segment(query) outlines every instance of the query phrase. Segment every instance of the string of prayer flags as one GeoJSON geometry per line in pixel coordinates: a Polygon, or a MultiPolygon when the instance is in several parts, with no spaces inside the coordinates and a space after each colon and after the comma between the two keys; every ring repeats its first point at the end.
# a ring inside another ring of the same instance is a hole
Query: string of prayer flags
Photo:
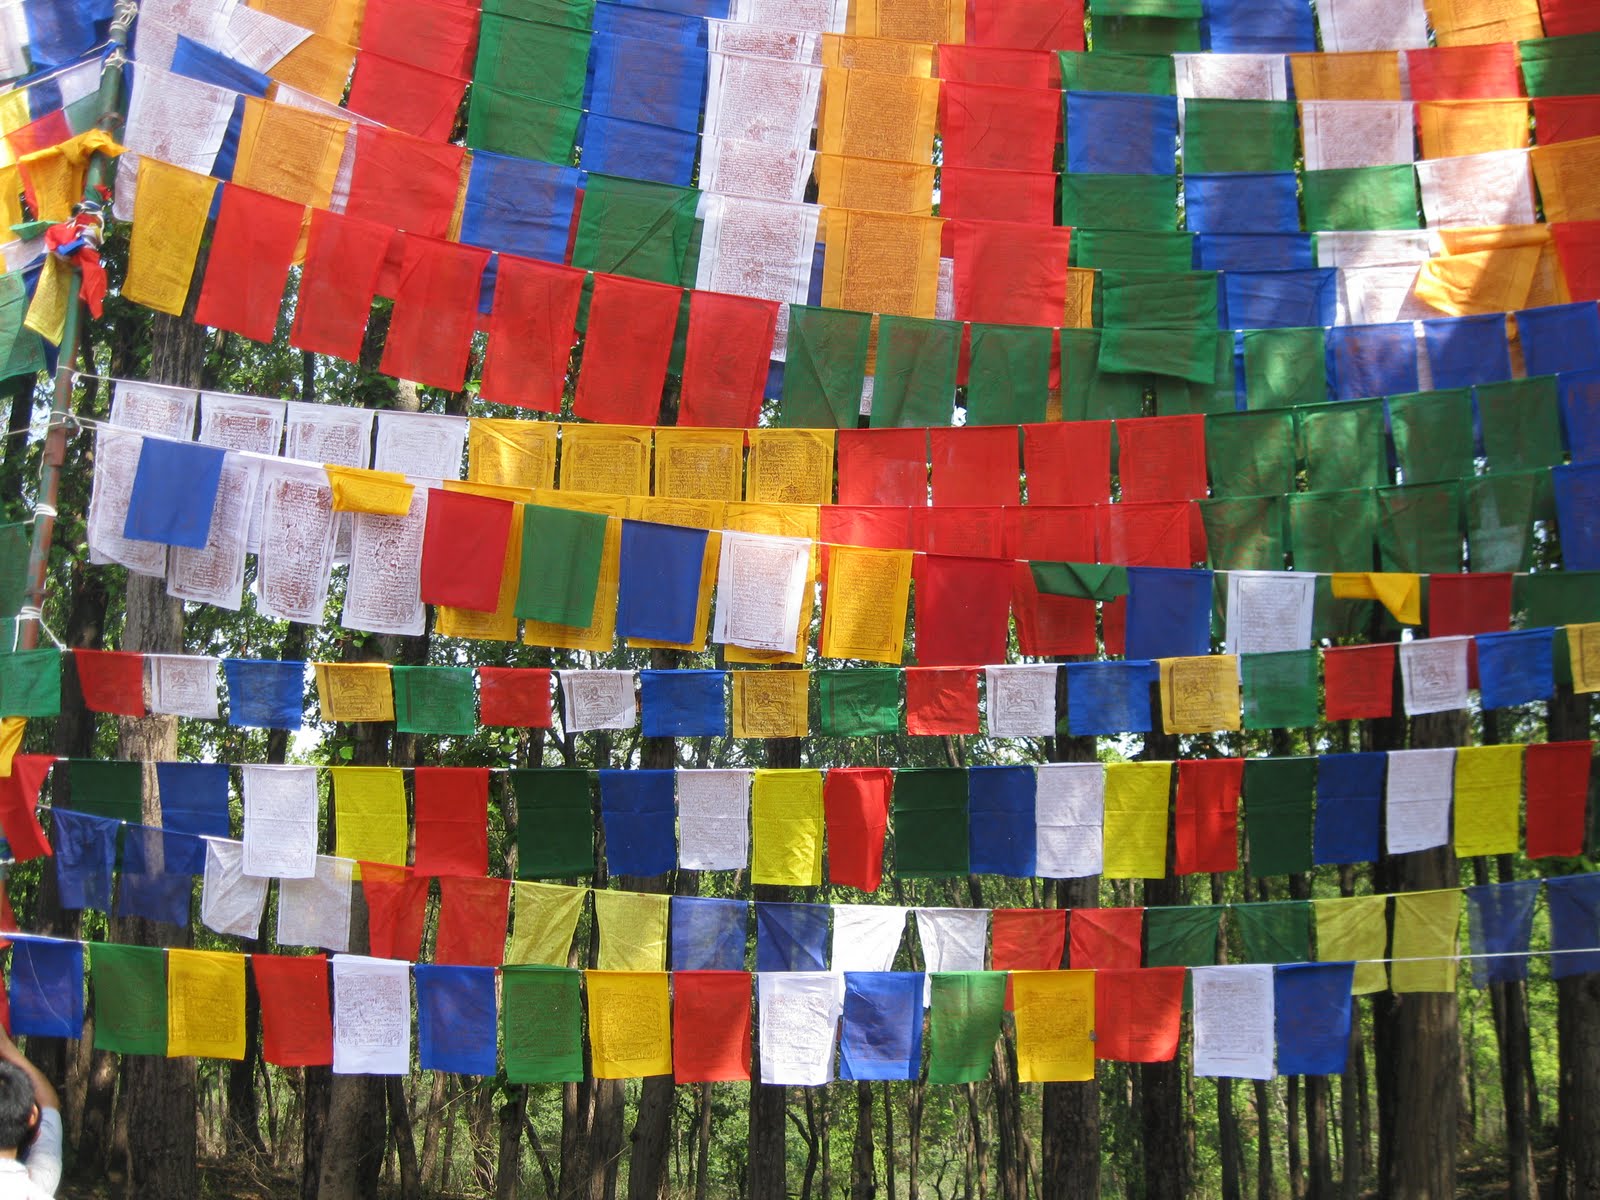
{"type": "Polygon", "coordinates": [[[794,886],[816,886],[822,882],[822,857],[825,816],[822,775],[813,769],[797,770],[757,770],[754,775],[750,805],[752,831],[750,868],[752,883],[794,886]]]}
{"type": "Polygon", "coordinates": [[[1457,965],[1457,930],[1460,914],[1459,888],[1433,891],[1401,893],[1394,895],[1391,987],[1394,992],[1453,992],[1456,987],[1457,965]]]}
{"type": "Polygon", "coordinates": [[[1583,741],[1529,745],[1525,757],[1527,800],[1526,833],[1526,853],[1529,858],[1555,856],[1575,856],[1581,853],[1584,842],[1584,819],[1593,743],[1583,741]]]}
{"type": "Polygon", "coordinates": [[[1468,905],[1472,981],[1478,988],[1494,983],[1526,981],[1528,957],[1516,953],[1528,949],[1531,937],[1534,908],[1540,888],[1539,879],[1529,879],[1466,888],[1464,892],[1468,905]]]}
{"type": "Polygon", "coordinates": [[[744,901],[674,896],[671,905],[671,962],[673,970],[711,970],[744,971],[745,952],[749,934],[750,906],[744,901]]]}

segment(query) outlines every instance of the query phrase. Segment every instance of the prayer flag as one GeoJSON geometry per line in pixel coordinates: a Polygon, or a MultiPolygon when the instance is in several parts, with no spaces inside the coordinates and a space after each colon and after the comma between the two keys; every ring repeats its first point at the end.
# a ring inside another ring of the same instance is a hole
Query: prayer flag
{"type": "Polygon", "coordinates": [[[1530,944],[1534,907],[1540,891],[1540,882],[1536,878],[1465,888],[1469,917],[1469,944],[1472,955],[1471,972],[1474,985],[1480,987],[1496,983],[1523,981],[1527,979],[1527,956],[1516,952],[1527,950],[1530,944]]]}
{"type": "Polygon", "coordinates": [[[1011,564],[1004,560],[968,559],[929,554],[917,564],[916,654],[920,666],[950,666],[1004,661],[1009,622],[1009,591],[1011,564]]]}
{"type": "Polygon", "coordinates": [[[761,1075],[763,1083],[818,1086],[831,1080],[835,1033],[843,1008],[844,976],[826,972],[763,972],[757,975],[761,1075]]]}
{"type": "Polygon", "coordinates": [[[1584,823],[1593,744],[1587,740],[1531,745],[1526,750],[1526,786],[1527,790],[1526,851],[1528,857],[1576,856],[1582,853],[1585,838],[1584,823]]]}
{"type": "Polygon", "coordinates": [[[882,877],[883,852],[894,774],[889,768],[835,768],[826,772],[823,794],[830,882],[876,892],[882,877]]]}
{"type": "Polygon", "coordinates": [[[414,961],[420,956],[430,877],[416,874],[412,868],[370,863],[364,866],[361,875],[362,891],[369,911],[369,946],[376,956],[414,961]]]}
{"type": "Polygon", "coordinates": [[[513,1083],[576,1082],[584,1078],[581,983],[582,972],[558,968],[526,967],[502,970],[502,1032],[507,1078],[513,1083]]]}
{"type": "Polygon", "coordinates": [[[1095,970],[1095,1056],[1098,1060],[1132,1062],[1168,1062],[1175,1056],[1179,1040],[1187,972],[1180,966],[1095,970]]]}
{"type": "Polygon", "coordinates": [[[512,770],[511,779],[517,803],[518,878],[531,879],[591,874],[596,869],[591,796],[594,775],[586,770],[536,770],[512,770]]]}
{"type": "Polygon", "coordinates": [[[1239,726],[1239,657],[1230,655],[1204,655],[1200,656],[1158,660],[1163,728],[1168,733],[1203,733],[1218,730],[1236,730],[1239,726]]]}
{"type": "Polygon", "coordinates": [[[334,1007],[333,1072],[337,1074],[399,1075],[410,1070],[411,984],[409,963],[354,955],[335,955],[332,960],[334,1007]]]}
{"type": "Polygon", "coordinates": [[[1244,655],[1240,657],[1244,706],[1244,727],[1248,729],[1267,729],[1285,727],[1310,727],[1319,721],[1318,690],[1318,652],[1308,649],[1244,655]]]}
{"type": "Polygon", "coordinates": [[[84,705],[90,710],[139,717],[146,715],[144,696],[144,655],[136,653],[75,649],[72,654],[84,705]]]}
{"type": "Polygon", "coordinates": [[[464,667],[423,667],[397,666],[392,669],[396,712],[396,730],[402,732],[465,736],[475,731],[475,695],[472,671],[464,667]]]}
{"type": "Polygon", "coordinates": [[[1469,857],[1483,855],[1514,854],[1517,848],[1524,746],[1519,745],[1462,747],[1455,752],[1454,812],[1454,838],[1457,857],[1469,857]]]}
{"type": "Polygon", "coordinates": [[[225,186],[213,234],[206,275],[195,310],[196,322],[237,333],[259,342],[271,342],[279,319],[285,285],[302,231],[306,211],[300,204],[230,184],[225,186]]]}
{"type": "Polygon", "coordinates": [[[1176,850],[1175,870],[1178,875],[1208,872],[1230,872],[1238,869],[1238,804],[1245,764],[1242,759],[1212,759],[1179,761],[1175,812],[1176,850]]]}
{"type": "Polygon", "coordinates": [[[749,1080],[751,1068],[751,975],[742,971],[705,971],[674,971],[672,978],[673,1071],[675,1084],[749,1080]]]}
{"type": "Polygon", "coordinates": [[[415,868],[418,874],[480,876],[488,874],[487,817],[489,774],[488,768],[448,768],[419,766],[413,769],[415,800],[415,868]]]}
{"type": "Polygon", "coordinates": [[[606,859],[610,873],[617,875],[658,876],[672,870],[676,862],[674,784],[674,773],[670,770],[603,770],[599,772],[602,821],[606,838],[606,859]]]}
{"type": "Polygon", "coordinates": [[[1278,1070],[1284,1075],[1317,1075],[1342,1074],[1348,1058],[1352,1015],[1351,992],[1355,963],[1293,964],[1276,966],[1273,977],[1278,1070]]]}
{"type": "Polygon", "coordinates": [[[778,317],[778,304],[769,300],[697,290],[690,297],[679,419],[682,425],[721,428],[740,428],[756,425],[778,317]]]}
{"type": "Polygon", "coordinates": [[[311,213],[308,246],[290,339],[297,349],[330,354],[353,362],[359,358],[367,320],[394,230],[381,223],[313,208],[311,213]]]}
{"type": "Polygon", "coordinates": [[[1546,878],[1547,900],[1550,912],[1551,950],[1561,952],[1550,956],[1551,978],[1562,979],[1600,970],[1600,953],[1571,953],[1575,950],[1591,950],[1600,944],[1600,876],[1586,874],[1546,878]]]}
{"type": "Polygon", "coordinates": [[[821,871],[824,819],[823,784],[821,772],[812,769],[756,770],[751,795],[751,822],[752,834],[751,879],[753,883],[795,886],[816,886],[823,880],[821,871]]]}
{"type": "Polygon", "coordinates": [[[1159,673],[1156,664],[1144,661],[1069,663],[1066,668],[1069,731],[1074,736],[1108,735],[1126,732],[1148,732],[1151,728],[1149,688],[1159,673]]]}
{"type": "Polygon", "coordinates": [[[561,966],[567,962],[578,920],[586,905],[588,889],[518,881],[512,884],[514,914],[512,935],[504,956],[507,963],[561,966]]]}
{"type": "Polygon", "coordinates": [[[917,1078],[921,1064],[923,976],[920,972],[883,972],[846,972],[840,1043],[840,1073],[842,1079],[869,1080],[901,1080],[917,1078]]]}
{"type": "Polygon", "coordinates": [[[969,870],[969,821],[966,771],[948,768],[900,769],[896,775],[893,798],[895,841],[895,871],[902,879],[966,875],[969,870]]]}
{"type": "Polygon", "coordinates": [[[914,667],[904,671],[906,693],[906,730],[908,734],[929,736],[975,734],[979,731],[977,670],[969,668],[940,668],[914,667]]]}
{"type": "Polygon", "coordinates": [[[593,892],[595,903],[595,921],[600,940],[599,969],[609,971],[660,971],[667,967],[667,926],[671,899],[664,895],[627,891],[597,890],[593,892]]]}
{"type": "Polygon", "coordinates": [[[1093,972],[1069,970],[1065,971],[1019,971],[1011,975],[1017,1030],[1018,1078],[1025,1082],[1074,1081],[1094,1078],[1095,977],[1093,972]]]}
{"type": "Polygon", "coordinates": [[[1269,1079],[1273,1077],[1275,1036],[1274,968],[1269,965],[1200,966],[1191,972],[1194,1002],[1194,1072],[1196,1076],[1225,1076],[1239,1078],[1269,1079]]]}
{"type": "Polygon", "coordinates": [[[413,967],[417,997],[418,1063],[423,1070],[447,1071],[467,1075],[492,1076],[497,1068],[496,1039],[496,972],[481,966],[442,966],[419,964],[413,967]]]}
{"type": "Polygon", "coordinates": [[[125,834],[122,873],[116,911],[118,916],[134,916],[184,927],[189,924],[194,875],[204,870],[204,852],[202,840],[185,834],[147,827],[130,827],[125,834]]]}
{"type": "Polygon", "coordinates": [[[905,550],[883,550],[849,546],[831,546],[828,553],[827,602],[824,606],[820,650],[823,657],[859,659],[897,664],[901,661],[905,630],[905,617],[912,571],[912,554],[905,550]]]}
{"type": "Polygon", "coordinates": [[[440,905],[434,957],[437,963],[498,967],[505,957],[506,929],[511,884],[503,879],[439,876],[440,905]]]}
{"type": "Polygon", "coordinates": [[[128,539],[158,542],[195,549],[204,549],[207,544],[226,452],[219,448],[146,437],[142,443],[122,535],[128,539]]]}
{"type": "Polygon", "coordinates": [[[1309,870],[1312,865],[1312,814],[1318,759],[1314,757],[1256,758],[1246,760],[1244,772],[1245,827],[1250,871],[1256,878],[1277,874],[1294,874],[1309,870]]]}
{"type": "Polygon", "coordinates": [[[558,412],[576,336],[576,321],[586,273],[574,268],[501,254],[496,259],[494,301],[482,374],[481,389],[484,399],[549,412],[558,412]]]}
{"type": "Polygon", "coordinates": [[[583,628],[593,623],[599,588],[608,518],[596,513],[537,505],[524,507],[522,573],[515,610],[518,617],[583,628]]]}
{"type": "Polygon", "coordinates": [[[344,858],[404,866],[406,856],[407,830],[405,794],[402,773],[399,769],[375,767],[335,767],[330,769],[337,818],[334,855],[344,858]]]}
{"type": "Polygon", "coordinates": [[[68,910],[94,908],[107,913],[111,911],[112,880],[121,821],[60,808],[53,810],[52,819],[55,848],[55,867],[61,907],[68,910]]]}
{"type": "Polygon", "coordinates": [[[1399,894],[1394,895],[1395,910],[1393,928],[1391,987],[1394,992],[1454,992],[1456,988],[1457,964],[1457,930],[1460,914],[1461,888],[1399,894]]]}
{"type": "Polygon", "coordinates": [[[250,954],[250,965],[261,1003],[262,1053],[265,1062],[282,1067],[330,1065],[332,1057],[333,1041],[328,979],[328,959],[322,955],[300,956],[250,954]]]}
{"type": "Polygon", "coordinates": [[[513,668],[479,667],[477,671],[480,693],[480,722],[487,726],[503,726],[537,728],[551,728],[550,687],[551,670],[544,668],[513,668]]]}
{"type": "Polygon", "coordinates": [[[986,1078],[991,1066],[994,1047],[1000,1033],[1007,979],[1004,972],[969,971],[928,974],[930,1003],[928,1082],[933,1083],[971,1083],[986,1078]]]}
{"type": "Polygon", "coordinates": [[[1073,969],[1132,969],[1140,966],[1144,908],[1096,908],[1082,907],[1071,910],[1069,921],[1069,958],[1073,969]]]}
{"type": "Polygon", "coordinates": [[[748,902],[738,900],[675,896],[671,902],[671,965],[674,970],[744,971],[750,910],[748,902]]]}
{"type": "Polygon", "coordinates": [[[1379,834],[1387,759],[1383,753],[1322,754],[1318,759],[1315,825],[1313,856],[1316,864],[1375,862],[1380,854],[1379,834]]]}
{"type": "Polygon", "coordinates": [[[901,672],[890,668],[848,668],[817,671],[821,718],[821,733],[825,736],[873,736],[898,733],[900,729],[900,692],[901,672]]]}
{"type": "Polygon", "coordinates": [[[1389,645],[1330,647],[1324,652],[1323,663],[1326,718],[1332,720],[1383,718],[1392,715],[1396,646],[1389,645]]]}
{"type": "Polygon", "coordinates": [[[142,154],[139,159],[137,208],[144,218],[135,222],[136,233],[130,238],[128,270],[121,292],[127,300],[173,316],[182,315],[189,294],[195,261],[205,229],[217,181],[142,154]]]}
{"type": "Polygon", "coordinates": [[[511,530],[513,505],[506,500],[430,488],[422,551],[421,600],[426,603],[463,608],[480,612],[493,612],[498,607],[507,541],[511,530]]]}
{"type": "Polygon", "coordinates": [[[734,738],[783,738],[804,737],[808,731],[808,686],[809,672],[776,669],[761,671],[740,670],[732,672],[733,734],[734,738]]]}
{"type": "Polygon", "coordinates": [[[1105,875],[1110,878],[1163,878],[1166,873],[1167,816],[1172,764],[1168,762],[1112,763],[1105,770],[1105,875]]]}
{"type": "Polygon", "coordinates": [[[84,1015],[84,950],[81,942],[41,938],[19,940],[12,942],[8,997],[11,1035],[79,1039],[82,1035],[84,1015]]]}
{"type": "Polygon", "coordinates": [[[229,953],[175,949],[167,951],[168,1056],[243,1059],[245,1048],[245,955],[229,953]]]}
{"type": "Polygon", "coordinates": [[[304,683],[304,662],[238,659],[223,659],[229,697],[229,725],[297,730],[303,726],[304,683]]]}
{"type": "Polygon", "coordinates": [[[620,635],[677,643],[689,643],[695,640],[701,573],[708,535],[705,530],[627,520],[622,522],[621,565],[617,628],[620,635]]]}
{"type": "Polygon", "coordinates": [[[757,930],[757,972],[784,971],[824,971],[827,965],[828,923],[832,908],[824,904],[757,902],[755,906],[757,930]]]}
{"type": "Polygon", "coordinates": [[[975,874],[994,874],[1019,878],[1035,876],[1035,781],[1033,767],[984,766],[969,768],[969,870],[975,874]]]}
{"type": "Polygon", "coordinates": [[[681,302],[680,288],[616,275],[596,274],[589,311],[584,355],[574,402],[575,415],[618,424],[655,425],[681,302]]]}
{"type": "Polygon", "coordinates": [[[1388,895],[1313,900],[1319,960],[1358,960],[1351,991],[1358,995],[1384,990],[1388,985],[1385,957],[1388,940],[1388,895]]]}
{"type": "Polygon", "coordinates": [[[721,671],[681,670],[645,670],[640,673],[642,731],[646,737],[724,736],[728,729],[725,694],[726,673],[721,671]]]}

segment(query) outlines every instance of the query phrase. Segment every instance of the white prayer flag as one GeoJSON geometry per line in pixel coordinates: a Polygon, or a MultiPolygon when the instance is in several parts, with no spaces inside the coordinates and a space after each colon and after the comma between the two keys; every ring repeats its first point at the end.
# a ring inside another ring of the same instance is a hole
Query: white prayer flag
{"type": "Polygon", "coordinates": [[[807,303],[820,213],[818,206],[702,193],[698,211],[704,225],[695,286],[699,289],[778,302],[779,314],[774,343],[774,358],[785,357],[789,303],[807,303]]]}
{"type": "Polygon", "coordinates": [[[1193,1067],[1194,1075],[1271,1080],[1275,1074],[1275,1038],[1274,966],[1265,964],[1197,967],[1191,970],[1194,1019],[1193,1067]]]}
{"type": "Polygon", "coordinates": [[[1336,320],[1339,325],[1385,324],[1437,318],[1438,311],[1418,297],[1415,290],[1424,264],[1409,263],[1394,265],[1340,268],[1336,320]]]}
{"type": "Polygon", "coordinates": [[[315,872],[318,802],[316,768],[306,766],[243,765],[242,769],[244,873],[256,877],[307,878],[315,872]]]}
{"type": "Polygon", "coordinates": [[[812,173],[815,152],[803,147],[722,137],[702,139],[700,178],[702,192],[775,201],[802,202],[812,173]]]}
{"type": "Polygon", "coordinates": [[[578,670],[559,672],[563,701],[563,726],[570,733],[601,729],[629,729],[638,721],[633,672],[624,670],[578,670]]]}
{"type": "Polygon", "coordinates": [[[241,842],[225,839],[205,838],[206,856],[202,883],[201,922],[216,932],[244,938],[258,938],[267,895],[267,878],[246,875],[243,866],[244,848],[241,842]]]}
{"type": "Polygon", "coordinates": [[[929,973],[983,970],[988,934],[989,910],[957,908],[915,908],[915,912],[925,971],[929,973]]]}
{"type": "Polygon", "coordinates": [[[771,25],[760,25],[735,21],[707,18],[708,50],[713,54],[737,55],[799,63],[820,62],[820,39],[818,32],[771,25]]]}
{"type": "Polygon", "coordinates": [[[803,148],[809,145],[817,117],[822,68],[808,59],[784,61],[773,57],[713,51],[708,54],[708,76],[703,133],[705,137],[724,137],[803,148]]]}
{"type": "Polygon", "coordinates": [[[1416,164],[1426,224],[1431,228],[1460,226],[1527,225],[1535,223],[1535,198],[1529,152],[1524,149],[1511,149],[1456,157],[1425,159],[1416,164]]]}
{"type": "Polygon", "coordinates": [[[268,455],[277,455],[280,449],[286,415],[286,401],[202,391],[199,398],[200,426],[197,441],[202,444],[268,455]]]}
{"type": "Polygon", "coordinates": [[[1319,267],[1351,268],[1402,265],[1407,264],[1418,266],[1432,256],[1436,236],[1424,230],[1386,230],[1382,231],[1319,231],[1315,239],[1319,267]]]}
{"type": "Polygon", "coordinates": [[[1100,874],[1103,866],[1104,766],[1098,763],[1050,763],[1036,767],[1036,871],[1043,878],[1073,878],[1100,874]]]}
{"type": "Polygon", "coordinates": [[[1306,170],[1342,169],[1411,163],[1415,158],[1415,138],[1413,106],[1410,102],[1326,100],[1302,102],[1301,118],[1306,170]]]}
{"type": "Polygon", "coordinates": [[[1316,7],[1324,52],[1421,49],[1428,47],[1426,15],[1422,0],[1319,0],[1316,7]]]}
{"type": "Polygon", "coordinates": [[[1054,736],[1056,729],[1056,698],[1058,667],[1052,664],[991,665],[985,668],[988,736],[1013,738],[1054,736]]]}
{"type": "Polygon", "coordinates": [[[844,32],[849,7],[848,0],[732,0],[729,11],[729,20],[755,25],[776,26],[819,32],[844,32]]]}
{"type": "Polygon", "coordinates": [[[836,972],[886,972],[891,970],[903,937],[908,909],[896,906],[837,904],[833,906],[832,970],[836,972]]]}
{"type": "Polygon", "coordinates": [[[462,460],[469,424],[468,417],[425,413],[382,411],[377,414],[377,431],[373,465],[376,470],[397,472],[427,480],[457,480],[461,478],[462,460]]]}
{"type": "Polygon", "coordinates": [[[429,488],[423,480],[412,479],[413,491],[409,509],[403,517],[363,512],[354,514],[350,565],[341,620],[342,627],[375,633],[414,637],[425,633],[427,611],[420,597],[420,572],[429,488]]]}
{"type": "Polygon", "coordinates": [[[1311,646],[1313,604],[1316,576],[1308,573],[1261,571],[1234,571],[1228,573],[1225,650],[1227,655],[1302,650],[1311,646]]]}
{"type": "Polygon", "coordinates": [[[1182,99],[1194,98],[1284,101],[1288,99],[1288,74],[1285,56],[1278,54],[1259,54],[1190,53],[1173,55],[1177,94],[1182,99]]]}
{"type": "Polygon", "coordinates": [[[180,716],[206,720],[219,720],[218,686],[221,661],[215,657],[178,655],[146,655],[151,697],[149,708],[152,713],[180,716]]]}
{"type": "Polygon", "coordinates": [[[830,972],[763,972],[758,974],[758,1013],[761,1083],[818,1087],[832,1081],[835,1038],[843,1004],[844,976],[830,972]]]}
{"type": "Polygon", "coordinates": [[[749,865],[749,813],[752,770],[698,770],[680,769],[676,775],[679,834],[679,866],[691,870],[741,870],[749,865]]]}
{"type": "Polygon", "coordinates": [[[1455,748],[1389,751],[1387,762],[1386,802],[1386,847],[1390,854],[1407,853],[1445,845],[1449,839],[1451,809],[1454,785],[1455,748]]]}
{"type": "Polygon", "coordinates": [[[288,457],[308,462],[365,468],[371,461],[371,442],[375,411],[361,408],[291,401],[286,403],[285,452],[288,457]]]}
{"type": "Polygon", "coordinates": [[[123,534],[144,439],[141,434],[102,428],[95,433],[95,460],[91,493],[87,517],[87,540],[92,564],[116,563],[137,574],[161,578],[166,575],[167,547],[164,543],[125,538],[123,534]]]}
{"type": "Polygon", "coordinates": [[[1470,638],[1463,636],[1410,640],[1400,644],[1399,657],[1403,686],[1405,712],[1409,715],[1464,709],[1469,706],[1468,669],[1470,638]]]}
{"type": "Polygon", "coordinates": [[[266,463],[259,489],[262,499],[261,539],[257,554],[256,586],[259,611],[266,617],[318,625],[322,623],[334,556],[337,515],[332,511],[332,491],[324,469],[292,464],[266,463]]]}
{"type": "Polygon", "coordinates": [[[348,859],[317,855],[314,875],[303,879],[280,880],[277,931],[277,940],[280,945],[318,947],[341,953],[349,950],[349,931],[354,862],[348,859]]]}
{"type": "Polygon", "coordinates": [[[139,159],[145,155],[200,174],[210,174],[220,150],[238,97],[233,91],[169,72],[172,51],[167,50],[164,63],[154,44],[160,40],[160,26],[140,10],[137,69],[133,73],[127,121],[121,140],[127,151],[119,157],[112,212],[117,219],[127,221],[133,218],[139,159]]]}
{"type": "Polygon", "coordinates": [[[339,954],[332,957],[334,1046],[333,1051],[333,1073],[342,1074],[405,1075],[410,1070],[411,1000],[410,963],[353,955],[339,954]]]}
{"type": "Polygon", "coordinates": [[[808,539],[783,537],[726,531],[721,536],[713,641],[747,648],[788,653],[796,647],[813,542],[808,539]]]}

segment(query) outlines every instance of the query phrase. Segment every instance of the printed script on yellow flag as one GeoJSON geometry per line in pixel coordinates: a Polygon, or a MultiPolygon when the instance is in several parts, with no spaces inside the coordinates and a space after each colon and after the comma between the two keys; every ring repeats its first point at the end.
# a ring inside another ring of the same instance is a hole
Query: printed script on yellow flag
{"type": "Polygon", "coordinates": [[[1056,971],[1015,971],[1010,973],[1016,1026],[1018,1078],[1024,1082],[1085,1081],[1094,1078],[1095,972],[1087,970],[1060,970],[1056,971]]]}
{"type": "Polygon", "coordinates": [[[517,881],[512,884],[513,906],[513,930],[506,953],[506,963],[565,967],[579,918],[588,892],[586,888],[531,882],[517,881]]]}
{"type": "Polygon", "coordinates": [[[740,738],[805,737],[808,732],[808,688],[810,672],[805,670],[772,669],[732,671],[733,737],[740,738]]]}
{"type": "Polygon", "coordinates": [[[393,691],[390,665],[386,663],[319,663],[314,663],[314,673],[318,694],[321,719],[325,722],[356,722],[389,721],[394,719],[393,691]]]}
{"type": "Polygon", "coordinates": [[[1104,875],[1109,878],[1162,878],[1166,873],[1166,854],[1168,803],[1172,764],[1168,762],[1110,763],[1105,767],[1104,823],[1104,875]]]}
{"type": "Polygon", "coordinates": [[[941,85],[938,80],[876,71],[828,67],[823,70],[818,127],[818,149],[819,153],[914,164],[931,164],[941,85]]]}
{"type": "Polygon", "coordinates": [[[832,503],[835,430],[777,429],[748,430],[749,447],[744,499],[751,502],[781,504],[820,505],[832,503]]]}
{"type": "Polygon", "coordinates": [[[897,664],[902,662],[912,560],[911,551],[837,546],[829,548],[829,575],[820,649],[822,657],[861,660],[897,664]]]}
{"type": "Polygon", "coordinates": [[[243,1059],[245,1046],[245,958],[242,954],[174,949],[167,951],[168,1056],[243,1059]]]}
{"type": "Polygon", "coordinates": [[[402,473],[324,464],[333,495],[332,507],[335,512],[355,512],[403,517],[408,514],[415,488],[402,473]]]}
{"type": "Polygon", "coordinates": [[[824,209],[825,244],[822,305],[862,312],[931,318],[935,315],[942,220],[931,218],[843,209],[824,209]]]}
{"type": "Polygon", "coordinates": [[[741,429],[701,429],[668,427],[655,430],[656,462],[654,494],[659,497],[704,500],[736,501],[742,499],[745,432],[741,429]]]}
{"type": "Polygon", "coordinates": [[[1586,623],[1566,626],[1568,652],[1574,692],[1582,694],[1600,691],[1600,623],[1586,623]]]}
{"type": "Polygon", "coordinates": [[[351,123],[311,111],[248,96],[245,106],[233,183],[314,208],[328,208],[351,123]]]}
{"type": "Polygon", "coordinates": [[[1386,990],[1388,983],[1385,962],[1388,935],[1387,914],[1388,897],[1382,895],[1320,899],[1313,902],[1319,961],[1356,961],[1352,994],[1366,994],[1386,990]]]}
{"type": "Polygon", "coordinates": [[[922,42],[960,44],[965,42],[965,0],[858,0],[852,7],[853,32],[864,37],[875,38],[891,38],[922,42]]]}
{"type": "Polygon", "coordinates": [[[1391,975],[1391,987],[1394,992],[1455,992],[1457,972],[1457,936],[1461,899],[1461,888],[1421,892],[1399,893],[1392,896],[1395,905],[1391,975]]]}
{"type": "Polygon", "coordinates": [[[407,847],[407,811],[402,771],[397,768],[369,767],[332,767],[330,771],[336,817],[335,856],[360,861],[405,866],[407,847]]]}
{"type": "Polygon", "coordinates": [[[648,496],[651,459],[652,428],[636,426],[562,425],[560,434],[559,489],[565,492],[586,492],[617,496],[648,496]]]}
{"type": "Polygon", "coordinates": [[[1158,660],[1160,691],[1164,731],[1170,734],[1197,733],[1239,729],[1241,718],[1238,656],[1216,655],[1158,660]]]}
{"type": "Polygon", "coordinates": [[[824,823],[822,773],[809,769],[756,770],[751,793],[752,850],[751,883],[803,887],[821,885],[824,823]]]}
{"type": "Polygon", "coordinates": [[[1519,745],[1493,745],[1458,748],[1455,758],[1455,846],[1457,857],[1514,854],[1518,848],[1519,818],[1522,796],[1522,771],[1525,746],[1519,745]]]}
{"type": "Polygon", "coordinates": [[[607,890],[594,890],[595,907],[599,938],[598,966],[604,971],[661,971],[667,966],[667,928],[670,897],[665,895],[607,890]]]}
{"type": "Polygon", "coordinates": [[[831,208],[869,209],[884,212],[928,217],[932,215],[935,169],[932,164],[911,163],[835,154],[817,154],[814,165],[818,186],[818,203],[831,208]]]}
{"type": "Polygon", "coordinates": [[[670,1074],[672,1067],[669,986],[666,972],[613,972],[589,969],[585,974],[593,1077],[600,1079],[625,1079],[670,1074]]]}
{"type": "Polygon", "coordinates": [[[142,156],[139,162],[136,217],[143,214],[147,219],[136,219],[130,236],[128,273],[122,289],[123,296],[133,302],[170,315],[181,315],[187,299],[196,258],[217,184],[216,180],[142,156]]]}
{"type": "Polygon", "coordinates": [[[515,419],[475,418],[470,421],[468,429],[468,478],[473,482],[530,489],[554,487],[557,446],[557,426],[554,422],[515,419]]]}

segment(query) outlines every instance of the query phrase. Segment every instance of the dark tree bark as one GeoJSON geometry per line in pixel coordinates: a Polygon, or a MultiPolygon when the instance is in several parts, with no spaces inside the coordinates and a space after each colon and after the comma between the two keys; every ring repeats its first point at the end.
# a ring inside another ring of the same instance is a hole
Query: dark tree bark
{"type": "Polygon", "coordinates": [[[873,1118],[873,1096],[870,1082],[860,1081],[856,1083],[857,1118],[853,1144],[850,1195],[851,1200],[874,1200],[876,1193],[875,1153],[873,1118]]]}
{"type": "MultiPolygon", "coordinates": [[[[1182,1064],[1176,1056],[1167,1062],[1139,1064],[1140,1118],[1145,1196],[1153,1200],[1176,1200],[1187,1195],[1190,1189],[1190,1168],[1185,1123],[1185,1096],[1182,1064]]],[[[1175,832],[1169,791],[1169,810],[1165,876],[1143,881],[1144,900],[1146,907],[1164,907],[1185,903],[1185,885],[1175,873],[1175,832]]],[[[1153,761],[1173,761],[1179,757],[1178,736],[1159,731],[1147,735],[1140,758],[1153,761]]],[[[1176,767],[1170,786],[1176,789],[1176,767]]],[[[1160,713],[1159,703],[1151,711],[1160,713]]]]}

